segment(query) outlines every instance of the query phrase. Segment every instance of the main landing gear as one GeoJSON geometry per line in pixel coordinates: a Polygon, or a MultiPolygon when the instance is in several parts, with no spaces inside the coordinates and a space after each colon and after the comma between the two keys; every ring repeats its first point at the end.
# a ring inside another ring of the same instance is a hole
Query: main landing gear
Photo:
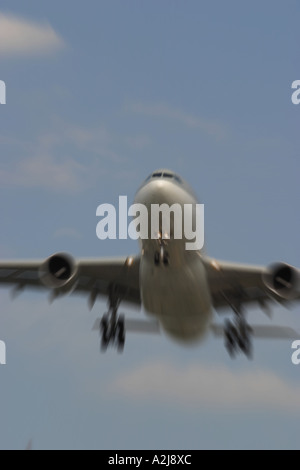
{"type": "Polygon", "coordinates": [[[104,314],[101,320],[100,325],[101,347],[101,351],[104,352],[106,351],[109,345],[115,346],[119,352],[123,351],[125,343],[125,319],[123,314],[118,316],[117,311],[121,300],[119,296],[118,298],[115,293],[111,292],[109,298],[109,308],[108,312],[104,314]]]}
{"type": "Polygon", "coordinates": [[[227,320],[225,324],[224,331],[225,346],[230,356],[233,357],[239,352],[244,353],[249,359],[252,358],[252,345],[251,336],[252,330],[246,321],[240,309],[233,309],[236,314],[234,321],[227,320]]]}

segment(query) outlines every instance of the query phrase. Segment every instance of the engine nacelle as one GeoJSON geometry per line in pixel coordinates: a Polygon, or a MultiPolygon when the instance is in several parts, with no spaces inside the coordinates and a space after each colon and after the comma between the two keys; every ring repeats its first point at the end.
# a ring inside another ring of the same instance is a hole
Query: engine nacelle
{"type": "Polygon", "coordinates": [[[47,287],[55,290],[59,294],[63,294],[71,292],[76,286],[78,275],[78,269],[74,260],[69,254],[63,253],[58,253],[48,257],[39,269],[39,274],[41,282],[47,287]]]}
{"type": "Polygon", "coordinates": [[[296,298],[300,293],[300,271],[294,267],[290,265],[283,263],[278,263],[270,266],[263,276],[263,280],[265,284],[268,288],[279,296],[284,299],[291,300],[296,298]]]}

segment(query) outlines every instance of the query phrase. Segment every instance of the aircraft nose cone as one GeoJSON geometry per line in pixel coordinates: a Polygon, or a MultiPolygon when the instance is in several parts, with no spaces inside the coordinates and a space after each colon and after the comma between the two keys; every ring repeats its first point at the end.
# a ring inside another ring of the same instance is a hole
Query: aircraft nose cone
{"type": "Polygon", "coordinates": [[[163,204],[161,203],[173,204],[176,198],[174,195],[175,188],[173,182],[158,180],[160,181],[151,181],[146,185],[137,193],[136,198],[136,202],[144,204],[163,204]]]}

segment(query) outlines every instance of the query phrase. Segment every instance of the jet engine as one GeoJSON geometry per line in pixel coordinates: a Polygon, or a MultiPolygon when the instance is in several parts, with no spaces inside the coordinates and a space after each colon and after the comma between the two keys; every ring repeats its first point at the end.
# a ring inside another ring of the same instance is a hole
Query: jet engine
{"type": "Polygon", "coordinates": [[[46,287],[54,289],[59,294],[65,294],[71,292],[76,286],[78,276],[78,269],[73,258],[69,254],[63,253],[58,253],[47,258],[41,266],[39,272],[40,280],[46,287]]]}
{"type": "Polygon", "coordinates": [[[290,300],[294,299],[300,295],[300,271],[294,267],[290,265],[283,263],[276,263],[278,264],[271,265],[263,275],[263,280],[266,286],[272,291],[280,297],[284,299],[290,300]]]}

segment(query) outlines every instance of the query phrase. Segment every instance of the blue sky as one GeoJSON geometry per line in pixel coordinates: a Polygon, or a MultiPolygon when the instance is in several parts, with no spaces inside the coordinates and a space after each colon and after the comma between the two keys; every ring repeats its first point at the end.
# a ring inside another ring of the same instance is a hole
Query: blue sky
{"type": "MultiPolygon", "coordinates": [[[[44,258],[56,251],[67,251],[76,256],[115,256],[138,253],[138,243],[128,240],[100,242],[96,236],[96,207],[102,203],[117,203],[119,195],[127,195],[130,202],[142,180],[157,167],[168,167],[185,177],[205,205],[205,247],[210,255],[223,259],[264,265],[280,259],[300,267],[299,242],[299,107],[291,103],[291,83],[300,78],[297,51],[299,40],[299,2],[293,1],[240,2],[236,1],[102,1],[45,3],[13,1],[0,9],[0,77],[7,85],[7,105],[0,105],[0,258],[44,258]]],[[[185,349],[165,337],[129,336],[122,357],[112,350],[100,356],[98,334],[90,331],[95,318],[106,310],[105,300],[98,302],[90,314],[85,298],[66,297],[49,306],[45,294],[25,292],[12,303],[7,289],[1,289],[0,337],[7,345],[7,365],[0,368],[1,402],[0,448],[25,448],[30,438],[34,448],[159,448],[298,448],[300,405],[299,369],[291,363],[291,346],[289,342],[256,342],[253,362],[241,357],[231,362],[221,342],[209,337],[204,343],[185,349]]],[[[288,310],[274,306],[274,322],[300,329],[299,306],[288,310]]],[[[253,321],[271,322],[255,309],[249,313],[253,321]]],[[[123,309],[129,316],[140,315],[132,309],[123,309]]]]}

